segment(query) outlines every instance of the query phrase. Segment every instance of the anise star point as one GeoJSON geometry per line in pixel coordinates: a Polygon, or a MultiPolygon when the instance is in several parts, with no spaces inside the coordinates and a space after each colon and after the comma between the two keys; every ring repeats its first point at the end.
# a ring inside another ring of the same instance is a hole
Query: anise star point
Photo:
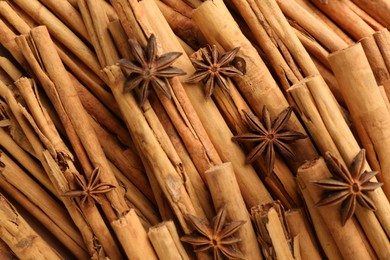
{"type": "Polygon", "coordinates": [[[312,182],[328,191],[327,195],[317,203],[317,206],[335,205],[341,203],[341,217],[342,225],[345,225],[346,221],[352,217],[355,211],[357,202],[363,207],[372,211],[376,210],[375,204],[366,193],[373,191],[377,188],[381,187],[384,183],[374,182],[370,182],[371,177],[372,178],[379,173],[375,170],[370,172],[364,171],[365,159],[365,151],[363,148],[353,160],[348,169],[339,161],[328,152],[325,157],[327,165],[334,177],[322,180],[316,180],[312,182]]]}
{"type": "Polygon", "coordinates": [[[212,249],[213,251],[214,259],[220,259],[224,256],[230,259],[243,259],[243,255],[235,245],[242,240],[233,236],[233,234],[241,228],[245,221],[234,221],[229,223],[225,223],[226,219],[226,210],[223,206],[214,219],[212,225],[208,225],[205,220],[189,214],[186,217],[195,230],[192,234],[184,236],[180,239],[183,241],[191,244],[196,247],[195,252],[200,252],[212,249]]]}
{"type": "Polygon", "coordinates": [[[232,137],[233,140],[245,143],[255,143],[256,145],[249,153],[246,158],[246,163],[251,163],[256,160],[259,156],[263,156],[266,164],[267,174],[269,174],[273,171],[275,159],[275,148],[283,155],[290,158],[294,158],[294,154],[290,147],[286,143],[294,142],[299,139],[303,139],[307,137],[305,134],[292,130],[286,128],[286,125],[290,118],[293,110],[292,106],[290,106],[285,109],[272,121],[268,110],[264,105],[262,113],[262,121],[254,115],[244,111],[245,117],[251,132],[232,137]]]}
{"type": "Polygon", "coordinates": [[[119,66],[127,69],[130,73],[125,82],[123,90],[124,92],[128,92],[138,87],[140,90],[140,106],[143,106],[148,96],[149,88],[151,86],[163,92],[166,97],[171,98],[171,93],[169,87],[168,78],[187,74],[182,70],[171,65],[183,54],[179,52],[169,52],[159,56],[157,53],[157,43],[156,38],[153,34],[149,37],[145,51],[135,39],[129,39],[130,48],[135,60],[131,61],[124,59],[120,59],[118,62],[119,66]]]}
{"type": "MultiPolygon", "coordinates": [[[[216,84],[222,89],[230,94],[230,90],[229,85],[227,78],[235,76],[241,76],[245,74],[231,63],[235,58],[240,48],[238,47],[226,52],[222,55],[218,52],[217,48],[214,44],[212,47],[209,46],[207,51],[204,47],[200,49],[201,59],[191,58],[191,60],[196,69],[196,71],[191,77],[187,79],[187,82],[192,83],[201,81],[205,83],[205,92],[206,98],[210,98],[214,90],[216,84]]],[[[241,60],[241,66],[245,67],[244,61],[245,60],[241,60]]],[[[241,69],[245,72],[245,68],[241,69]]]]}
{"type": "Polygon", "coordinates": [[[88,182],[84,178],[84,177],[78,174],[73,174],[75,178],[77,186],[80,188],[78,189],[68,191],[64,193],[63,192],[63,196],[76,198],[80,198],[80,203],[83,207],[84,205],[91,206],[96,202],[100,203],[100,196],[108,192],[112,191],[115,187],[114,185],[108,183],[100,182],[100,170],[98,167],[94,169],[88,182]]]}

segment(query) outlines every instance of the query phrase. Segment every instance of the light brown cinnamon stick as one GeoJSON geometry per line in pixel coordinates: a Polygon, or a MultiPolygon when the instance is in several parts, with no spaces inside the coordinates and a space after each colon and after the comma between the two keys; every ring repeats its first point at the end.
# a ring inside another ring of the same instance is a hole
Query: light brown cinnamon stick
{"type": "Polygon", "coordinates": [[[246,221],[237,232],[238,236],[241,241],[238,246],[246,259],[263,259],[259,248],[254,230],[252,225],[236,179],[234,171],[231,163],[226,163],[210,168],[205,174],[216,211],[223,207],[226,207],[226,212],[227,216],[230,221],[246,221]]]}
{"type": "Polygon", "coordinates": [[[376,31],[373,29],[362,19],[354,12],[350,9],[346,3],[346,0],[334,1],[329,1],[328,4],[323,4],[318,0],[309,0],[313,3],[321,10],[333,20],[343,29],[356,40],[367,36],[372,34],[376,31]]]}
{"type": "MultiPolygon", "coordinates": [[[[245,59],[246,65],[246,74],[242,77],[233,79],[255,113],[261,115],[264,104],[269,110],[272,118],[274,117],[286,107],[288,103],[263,62],[257,52],[243,35],[233,20],[222,1],[207,1],[194,11],[193,18],[207,39],[209,43],[216,44],[221,49],[230,50],[239,46],[241,47],[238,55],[245,59]]],[[[298,156],[295,162],[289,162],[295,167],[308,158],[315,158],[316,152],[311,144],[310,140],[299,140],[293,146],[305,147],[298,156]]],[[[290,128],[301,132],[305,132],[293,114],[289,123],[290,128]]]]}
{"type": "Polygon", "coordinates": [[[373,73],[375,77],[377,84],[383,86],[388,97],[390,97],[390,74],[386,66],[384,59],[378,46],[373,35],[363,38],[359,41],[362,46],[370,66],[373,73]]]}
{"type": "Polygon", "coordinates": [[[188,260],[190,259],[187,254],[182,244],[178,235],[174,224],[171,220],[167,222],[163,222],[149,229],[148,236],[158,256],[162,260],[178,259],[188,260]]]}
{"type": "MultiPolygon", "coordinates": [[[[357,258],[370,259],[370,256],[356,227],[353,221],[347,221],[344,226],[341,223],[339,213],[339,205],[332,205],[334,206],[320,207],[318,209],[323,219],[336,242],[336,243],[342,254],[344,259],[355,259],[357,258]]],[[[323,191],[310,181],[324,179],[332,176],[327,167],[323,158],[321,158],[315,161],[309,162],[301,167],[298,171],[298,178],[300,182],[304,183],[308,190],[310,195],[315,202],[319,201],[323,195],[323,191]]]]}
{"type": "MultiPolygon", "coordinates": [[[[352,119],[358,131],[359,135],[364,147],[373,148],[374,154],[367,154],[369,161],[376,165],[375,161],[379,162],[381,172],[379,178],[385,183],[390,183],[390,163],[387,159],[390,154],[390,139],[387,137],[390,136],[390,115],[379,91],[376,81],[362,47],[360,43],[330,55],[329,59],[336,77],[340,85],[340,90],[345,100],[351,114],[352,119]],[[366,133],[368,137],[363,139],[362,133],[366,133]],[[358,70],[358,74],[354,73],[358,70]]],[[[383,189],[387,197],[390,198],[390,185],[385,184],[383,189]]]]}
{"type": "Polygon", "coordinates": [[[352,3],[353,2],[361,8],[386,27],[389,28],[390,24],[390,22],[388,18],[388,14],[390,11],[390,2],[386,0],[369,1],[365,0],[352,0],[352,3]]]}
{"type": "Polygon", "coordinates": [[[3,241],[5,241],[15,254],[22,259],[54,259],[61,259],[63,258],[43,240],[27,223],[11,204],[7,201],[3,195],[0,195],[0,234],[3,241]]]}
{"type": "Polygon", "coordinates": [[[89,258],[85,249],[81,247],[70,237],[51,219],[46,215],[47,214],[34,204],[25,196],[18,190],[10,184],[5,180],[1,178],[0,182],[0,186],[2,190],[6,192],[8,196],[12,197],[16,201],[47,229],[52,234],[76,257],[79,259],[87,259],[89,258]]]}
{"type": "Polygon", "coordinates": [[[335,51],[344,48],[349,45],[325,24],[320,20],[316,18],[313,14],[300,5],[294,0],[289,2],[281,0],[277,0],[278,5],[286,16],[292,19],[296,22],[313,36],[318,41],[330,51],[335,51]]]}
{"type": "Polygon", "coordinates": [[[299,242],[301,258],[302,260],[317,259],[322,259],[315,235],[309,223],[310,223],[304,212],[300,207],[296,209],[290,210],[286,212],[286,220],[292,237],[299,236],[299,242]]]}

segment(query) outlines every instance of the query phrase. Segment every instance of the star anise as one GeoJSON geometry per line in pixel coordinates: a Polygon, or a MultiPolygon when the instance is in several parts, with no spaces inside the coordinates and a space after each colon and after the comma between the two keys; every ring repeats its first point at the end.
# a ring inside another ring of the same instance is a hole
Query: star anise
{"type": "Polygon", "coordinates": [[[205,83],[205,92],[206,98],[210,98],[213,92],[215,85],[216,84],[224,90],[230,94],[230,90],[227,78],[234,76],[242,76],[243,72],[231,64],[231,63],[236,57],[239,47],[225,53],[221,57],[215,45],[213,45],[211,49],[210,47],[206,51],[204,47],[200,49],[202,60],[191,58],[191,60],[196,69],[196,71],[191,77],[187,79],[187,82],[192,83],[202,81],[205,83]]]}
{"type": "Polygon", "coordinates": [[[229,223],[225,223],[226,219],[226,211],[223,206],[213,220],[212,226],[208,225],[206,221],[190,214],[186,215],[188,220],[195,230],[192,234],[181,237],[181,240],[196,246],[195,252],[205,251],[211,249],[213,249],[214,259],[220,259],[224,256],[230,259],[243,259],[243,256],[235,244],[241,241],[241,240],[232,236],[246,221],[234,221],[229,223]]]}
{"type": "Polygon", "coordinates": [[[93,170],[90,179],[88,183],[85,181],[84,177],[78,174],[73,174],[75,178],[76,182],[80,189],[72,190],[66,191],[68,192],[63,193],[63,196],[73,197],[77,197],[82,198],[80,202],[83,207],[85,203],[89,206],[93,205],[96,202],[100,203],[100,199],[99,196],[113,190],[115,187],[114,185],[107,183],[100,183],[100,170],[98,167],[93,170]]]}
{"type": "Polygon", "coordinates": [[[183,53],[177,52],[169,52],[162,55],[161,56],[157,55],[157,45],[156,38],[153,34],[149,37],[145,51],[142,48],[138,42],[133,39],[129,39],[131,51],[136,61],[131,61],[124,59],[120,59],[118,62],[120,66],[130,71],[130,75],[126,79],[123,92],[128,92],[138,87],[140,88],[140,107],[144,104],[148,96],[148,89],[150,85],[160,90],[169,98],[171,98],[168,79],[172,77],[186,74],[187,73],[178,68],[171,66],[172,64],[183,53]]]}
{"type": "Polygon", "coordinates": [[[285,127],[292,113],[292,106],[288,107],[279,114],[272,123],[270,115],[266,106],[264,106],[262,113],[262,122],[254,115],[243,111],[247,120],[247,122],[252,132],[239,135],[232,138],[234,140],[246,143],[254,143],[257,145],[250,152],[246,159],[246,163],[251,163],[261,155],[263,156],[266,164],[268,175],[272,172],[274,166],[275,156],[275,148],[283,155],[294,159],[294,153],[286,143],[292,142],[299,139],[303,139],[308,137],[304,134],[293,130],[287,129],[285,127]]]}
{"type": "Polygon", "coordinates": [[[328,191],[327,195],[316,206],[335,205],[341,203],[341,218],[343,226],[349,218],[351,218],[355,211],[356,207],[356,201],[363,207],[370,210],[376,210],[375,204],[366,193],[374,190],[384,184],[382,183],[368,181],[373,177],[379,173],[375,170],[370,172],[364,171],[365,160],[365,151],[363,148],[353,160],[348,169],[328,152],[325,157],[328,168],[334,176],[334,177],[322,180],[317,180],[313,182],[328,191]]]}

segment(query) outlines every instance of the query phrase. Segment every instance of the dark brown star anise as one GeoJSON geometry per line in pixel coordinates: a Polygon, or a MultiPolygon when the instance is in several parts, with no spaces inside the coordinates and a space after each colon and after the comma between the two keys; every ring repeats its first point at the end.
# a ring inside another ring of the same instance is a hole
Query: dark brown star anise
{"type": "Polygon", "coordinates": [[[221,57],[215,45],[213,45],[211,49],[210,46],[207,51],[204,47],[200,49],[202,60],[191,58],[191,60],[196,69],[196,71],[191,77],[187,79],[187,82],[192,83],[202,81],[205,85],[205,92],[206,98],[210,98],[213,92],[215,85],[216,84],[224,90],[230,94],[230,90],[227,78],[234,76],[242,76],[244,73],[231,64],[231,63],[236,57],[239,47],[225,53],[221,57]]]}
{"type": "Polygon", "coordinates": [[[214,219],[212,226],[208,225],[206,221],[190,214],[186,215],[188,220],[195,230],[192,234],[184,236],[180,239],[183,241],[191,244],[196,247],[195,252],[205,251],[211,249],[213,249],[214,259],[220,259],[224,256],[230,259],[243,259],[243,256],[235,244],[241,241],[241,240],[232,236],[246,221],[234,221],[229,223],[225,223],[226,219],[226,211],[224,207],[222,207],[214,219]]]}
{"type": "Polygon", "coordinates": [[[88,183],[85,181],[84,177],[78,174],[73,174],[75,178],[76,182],[80,189],[72,190],[66,191],[68,192],[63,193],[63,196],[72,197],[78,197],[82,200],[80,202],[83,207],[86,203],[88,207],[92,205],[96,202],[100,203],[99,196],[113,190],[115,187],[114,185],[106,183],[100,183],[100,170],[98,167],[93,170],[90,179],[88,183]]]}
{"type": "Polygon", "coordinates": [[[169,98],[171,97],[168,80],[167,79],[172,77],[186,74],[187,73],[178,68],[171,66],[173,63],[183,53],[177,52],[169,52],[162,55],[161,56],[157,55],[157,46],[156,38],[153,34],[149,37],[145,52],[135,39],[129,39],[131,51],[135,59],[133,62],[125,59],[120,59],[118,62],[120,66],[130,71],[130,75],[126,79],[124,86],[124,92],[127,92],[139,87],[140,91],[140,107],[144,104],[148,96],[148,89],[150,85],[160,90],[169,98]]]}
{"type": "Polygon", "coordinates": [[[342,225],[345,225],[346,221],[351,218],[355,211],[356,207],[356,201],[363,207],[370,210],[376,210],[375,204],[366,193],[374,190],[384,184],[382,183],[368,181],[373,177],[379,173],[375,170],[370,172],[364,171],[365,160],[365,151],[363,148],[353,160],[348,169],[328,152],[325,157],[328,168],[334,176],[334,177],[322,180],[317,180],[313,182],[328,191],[326,195],[316,206],[334,205],[342,202],[341,211],[341,215],[342,225]]]}
{"type": "Polygon", "coordinates": [[[283,155],[294,159],[294,154],[290,148],[286,143],[292,142],[299,139],[303,139],[308,137],[304,134],[293,130],[287,129],[285,127],[292,113],[292,106],[288,107],[279,114],[272,123],[270,115],[266,106],[264,106],[262,113],[262,122],[254,115],[243,111],[246,117],[249,127],[252,132],[239,135],[233,137],[233,140],[248,143],[254,143],[257,145],[250,152],[246,158],[246,162],[250,163],[257,159],[258,156],[263,155],[266,165],[268,175],[272,172],[274,166],[275,156],[275,148],[283,155]]]}

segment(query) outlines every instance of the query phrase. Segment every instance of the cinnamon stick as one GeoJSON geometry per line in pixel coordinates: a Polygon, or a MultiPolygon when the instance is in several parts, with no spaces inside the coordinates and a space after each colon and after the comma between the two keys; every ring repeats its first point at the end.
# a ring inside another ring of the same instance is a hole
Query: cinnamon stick
{"type": "Polygon", "coordinates": [[[174,224],[171,220],[167,222],[163,222],[149,229],[148,236],[160,260],[164,260],[177,259],[189,260],[190,259],[187,254],[182,244],[178,235],[174,224]]]}
{"type": "Polygon", "coordinates": [[[231,221],[246,221],[237,232],[238,236],[241,241],[238,246],[246,259],[262,259],[259,247],[257,242],[255,233],[253,228],[240,191],[233,168],[231,163],[226,163],[210,168],[205,174],[212,198],[216,209],[226,207],[227,218],[231,221]]]}
{"type": "Polygon", "coordinates": [[[30,14],[38,23],[46,25],[49,29],[51,34],[62,43],[73,53],[82,61],[93,71],[98,75],[101,75],[100,68],[98,62],[94,53],[64,24],[52,13],[37,0],[28,1],[18,0],[14,0],[13,2],[26,12],[30,14]]]}
{"type": "MultiPolygon", "coordinates": [[[[332,54],[328,57],[336,77],[340,85],[340,90],[345,100],[351,114],[352,120],[357,128],[359,135],[364,147],[370,148],[374,148],[374,154],[367,154],[369,161],[376,165],[375,160],[379,163],[381,172],[379,178],[385,183],[390,183],[390,163],[387,159],[390,154],[390,139],[387,137],[390,136],[390,115],[379,91],[376,81],[364,52],[361,44],[357,44],[348,48],[332,54]],[[362,133],[368,134],[363,136],[362,133]],[[352,73],[356,71],[360,73],[352,73]]],[[[383,189],[387,197],[390,198],[390,186],[385,184],[383,189]]]]}
{"type": "Polygon", "coordinates": [[[158,259],[149,240],[148,239],[147,234],[137,216],[134,209],[130,209],[130,211],[121,218],[112,222],[112,226],[115,231],[118,235],[119,240],[123,246],[126,253],[129,259],[134,259],[138,260],[145,259],[152,259],[150,260],[158,259]],[[127,229],[133,231],[125,235],[122,235],[121,229],[127,229]]]}
{"type": "Polygon", "coordinates": [[[37,220],[52,234],[76,257],[79,259],[88,259],[89,257],[85,249],[81,247],[58,226],[53,220],[48,217],[46,213],[33,203],[29,199],[13,186],[5,180],[1,178],[0,183],[1,189],[9,196],[18,203],[26,210],[37,220]]]}
{"type": "Polygon", "coordinates": [[[278,5],[286,16],[292,19],[308,32],[318,41],[329,51],[334,51],[345,48],[349,45],[325,24],[320,20],[316,18],[313,14],[300,5],[294,0],[289,2],[281,0],[277,0],[278,5]]]}
{"type": "Polygon", "coordinates": [[[140,109],[134,97],[129,93],[123,95],[122,87],[125,79],[119,67],[115,66],[110,66],[104,70],[110,83],[109,85],[121,109],[124,113],[124,118],[135,145],[140,154],[144,164],[153,173],[170,204],[184,231],[188,233],[191,231],[184,218],[185,213],[196,215],[194,207],[186,190],[180,178],[180,174],[174,166],[161,146],[145,118],[144,114],[140,109]],[[132,111],[132,113],[125,113],[125,111],[132,111]]]}
{"type": "Polygon", "coordinates": [[[292,237],[299,236],[300,252],[302,260],[315,259],[322,259],[321,255],[315,235],[309,223],[310,223],[304,212],[300,207],[296,209],[290,210],[286,212],[286,220],[292,237]]]}
{"type": "MultiPolygon", "coordinates": [[[[292,251],[295,246],[293,246],[293,240],[290,235],[286,223],[284,214],[284,210],[278,202],[275,202],[267,204],[259,205],[251,209],[251,214],[257,228],[259,235],[258,239],[263,249],[263,253],[267,258],[288,259],[290,260],[297,259],[295,256],[301,254],[298,252],[294,252],[292,251]]],[[[299,252],[299,247],[297,249],[299,252]]]]}
{"type": "Polygon", "coordinates": [[[388,18],[388,14],[390,11],[390,5],[389,1],[385,0],[372,1],[362,0],[352,0],[352,2],[353,2],[369,14],[379,22],[389,29],[390,25],[390,22],[388,18]]]}
{"type": "Polygon", "coordinates": [[[41,2],[57,16],[74,32],[75,32],[85,40],[89,43],[90,39],[87,30],[80,14],[68,1],[64,0],[42,0],[41,2]]]}
{"type": "Polygon", "coordinates": [[[3,195],[0,194],[0,234],[3,241],[5,241],[15,254],[22,259],[37,259],[35,258],[44,259],[61,259],[63,258],[43,240],[27,223],[23,218],[3,195]]]}
{"type": "Polygon", "coordinates": [[[387,68],[384,60],[380,50],[377,44],[373,35],[363,38],[359,41],[361,44],[376,80],[377,84],[383,86],[389,98],[390,96],[390,74],[387,68]]]}
{"type": "Polygon", "coordinates": [[[333,20],[343,29],[356,40],[367,36],[372,34],[376,31],[370,27],[367,23],[354,12],[350,9],[346,3],[346,0],[335,1],[331,1],[327,4],[323,4],[318,0],[309,0],[313,3],[321,10],[333,20]]]}
{"type": "MultiPolygon", "coordinates": [[[[360,150],[359,146],[341,111],[335,99],[321,78],[317,76],[312,76],[305,82],[316,104],[318,110],[327,129],[338,149],[343,161],[345,162],[345,165],[349,165],[360,150]]],[[[376,215],[387,234],[389,234],[390,223],[388,217],[390,213],[389,203],[382,189],[376,189],[370,196],[377,206],[376,215]]],[[[368,218],[373,218],[372,214],[368,214],[371,216],[361,217],[361,221],[364,221],[367,226],[367,230],[369,225],[374,225],[379,228],[378,233],[381,233],[377,220],[374,219],[368,220],[368,218]]],[[[370,171],[368,164],[366,164],[366,170],[370,171]]]]}
{"type": "MultiPolygon", "coordinates": [[[[341,223],[339,213],[339,205],[320,207],[318,209],[322,217],[333,237],[344,259],[355,259],[357,258],[370,259],[370,256],[356,227],[353,221],[347,221],[344,226],[341,223]]],[[[307,187],[310,195],[315,202],[318,202],[321,198],[323,191],[316,186],[310,181],[324,179],[332,176],[327,167],[323,158],[321,158],[315,161],[309,162],[301,167],[298,171],[298,180],[307,187]]]]}
{"type": "Polygon", "coordinates": [[[387,28],[380,31],[374,33],[374,37],[380,51],[384,60],[388,70],[390,70],[390,34],[387,28]]]}
{"type": "MultiPolygon", "coordinates": [[[[343,257],[334,239],[333,238],[331,233],[327,227],[320,213],[318,208],[312,198],[306,185],[299,179],[297,179],[298,188],[304,200],[306,209],[310,218],[312,224],[322,249],[327,257],[329,258],[341,260],[343,257]]],[[[304,251],[302,255],[304,257],[304,251]]]]}

